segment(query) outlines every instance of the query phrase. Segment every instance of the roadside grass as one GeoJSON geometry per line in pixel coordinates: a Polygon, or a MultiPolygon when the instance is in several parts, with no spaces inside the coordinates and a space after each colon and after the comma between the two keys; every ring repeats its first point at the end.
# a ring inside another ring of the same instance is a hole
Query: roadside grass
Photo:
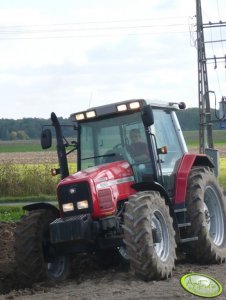
{"type": "Polygon", "coordinates": [[[40,195],[38,196],[26,196],[20,197],[22,196],[8,197],[0,197],[0,205],[8,204],[13,203],[20,203],[24,202],[24,204],[28,203],[39,202],[52,202],[57,201],[56,195],[40,195]]]}
{"type": "Polygon", "coordinates": [[[0,206],[0,221],[3,222],[14,222],[19,220],[24,214],[24,212],[21,206],[0,206]]]}
{"type": "Polygon", "coordinates": [[[220,161],[220,174],[219,179],[220,185],[221,185],[223,189],[225,194],[226,194],[226,158],[221,158],[220,161]]]}

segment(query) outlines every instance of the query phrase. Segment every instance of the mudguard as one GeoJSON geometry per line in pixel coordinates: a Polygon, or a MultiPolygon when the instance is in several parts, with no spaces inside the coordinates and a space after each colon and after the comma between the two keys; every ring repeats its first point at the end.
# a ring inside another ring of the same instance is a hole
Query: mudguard
{"type": "Polygon", "coordinates": [[[177,173],[175,190],[174,205],[178,206],[182,206],[185,202],[187,189],[187,185],[188,177],[193,166],[198,166],[203,167],[208,166],[206,167],[214,168],[214,165],[207,155],[203,154],[185,154],[182,159],[177,173]]]}
{"type": "Polygon", "coordinates": [[[37,203],[35,203],[23,206],[23,210],[28,211],[30,211],[42,209],[47,209],[52,210],[59,215],[60,215],[60,210],[59,212],[58,208],[53,205],[49,203],[41,202],[37,203]]]}

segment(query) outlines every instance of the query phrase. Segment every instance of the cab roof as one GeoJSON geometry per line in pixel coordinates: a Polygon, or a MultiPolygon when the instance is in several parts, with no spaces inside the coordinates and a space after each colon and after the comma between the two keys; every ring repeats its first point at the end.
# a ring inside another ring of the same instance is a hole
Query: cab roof
{"type": "Polygon", "coordinates": [[[130,99],[132,100],[128,100],[117,102],[113,102],[113,103],[100,106],[93,107],[88,109],[84,111],[78,112],[71,114],[71,117],[75,119],[77,121],[84,121],[90,118],[90,119],[96,117],[102,117],[119,113],[121,114],[126,113],[132,113],[132,111],[140,111],[143,106],[148,105],[155,109],[156,108],[174,110],[178,110],[178,107],[179,103],[173,102],[165,102],[157,100],[135,99],[130,99]]]}

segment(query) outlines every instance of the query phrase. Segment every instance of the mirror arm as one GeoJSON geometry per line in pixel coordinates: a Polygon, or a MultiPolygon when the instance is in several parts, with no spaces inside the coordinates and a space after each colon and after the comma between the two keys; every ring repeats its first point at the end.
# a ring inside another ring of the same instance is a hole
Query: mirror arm
{"type": "Polygon", "coordinates": [[[67,152],[66,155],[68,155],[77,149],[77,147],[74,147],[74,148],[67,152]]]}

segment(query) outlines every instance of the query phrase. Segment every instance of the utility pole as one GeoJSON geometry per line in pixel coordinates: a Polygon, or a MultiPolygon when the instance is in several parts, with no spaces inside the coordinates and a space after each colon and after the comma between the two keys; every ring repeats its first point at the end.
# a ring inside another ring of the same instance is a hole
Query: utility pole
{"type": "Polygon", "coordinates": [[[200,150],[199,148],[200,153],[205,153],[205,148],[213,148],[212,125],[211,117],[210,102],[209,94],[208,79],[206,60],[205,46],[204,37],[203,26],[202,15],[201,0],[196,0],[196,7],[197,29],[197,52],[198,60],[198,84],[199,106],[200,123],[199,128],[199,144],[200,150]]]}
{"type": "Polygon", "coordinates": [[[208,82],[207,65],[207,61],[214,61],[215,66],[213,67],[216,69],[218,60],[222,61],[223,59],[225,62],[225,68],[226,66],[226,56],[219,56],[213,55],[213,57],[206,57],[205,44],[210,43],[214,43],[221,42],[221,40],[217,40],[205,41],[204,36],[204,29],[209,28],[221,27],[226,26],[226,22],[210,22],[206,24],[203,23],[202,16],[201,0],[196,0],[196,8],[197,30],[197,48],[198,70],[198,82],[199,114],[199,118],[200,122],[199,127],[199,148],[200,153],[206,153],[205,148],[213,149],[214,147],[213,143],[212,126],[212,122],[210,102],[210,93],[214,93],[209,90],[208,82]]]}

